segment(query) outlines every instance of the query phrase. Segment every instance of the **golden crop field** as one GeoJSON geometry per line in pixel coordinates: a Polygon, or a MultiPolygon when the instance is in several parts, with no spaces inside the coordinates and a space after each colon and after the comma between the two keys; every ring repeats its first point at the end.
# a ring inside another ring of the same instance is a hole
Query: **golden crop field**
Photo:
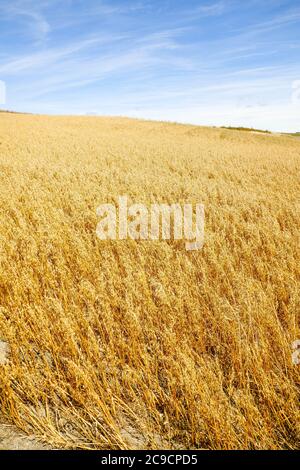
{"type": "Polygon", "coordinates": [[[292,343],[300,337],[300,141],[291,137],[119,118],[83,117],[50,117],[0,113],[0,340],[9,346],[9,358],[0,367],[0,402],[2,415],[22,430],[57,448],[138,449],[297,449],[300,441],[299,367],[292,362],[292,343]],[[101,204],[115,201],[124,194],[137,203],[200,203],[205,205],[205,244],[202,250],[186,252],[183,241],[101,241],[96,237],[97,207],[101,204]]]}

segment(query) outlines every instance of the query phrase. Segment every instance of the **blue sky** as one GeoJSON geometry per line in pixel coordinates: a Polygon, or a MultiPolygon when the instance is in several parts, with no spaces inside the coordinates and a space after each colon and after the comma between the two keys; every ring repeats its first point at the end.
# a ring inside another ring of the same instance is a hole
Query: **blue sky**
{"type": "Polygon", "coordinates": [[[0,0],[0,80],[5,82],[7,91],[5,108],[20,111],[55,114],[78,114],[121,115],[211,125],[240,125],[286,131],[300,131],[300,4],[299,0],[123,0],[0,0]]]}

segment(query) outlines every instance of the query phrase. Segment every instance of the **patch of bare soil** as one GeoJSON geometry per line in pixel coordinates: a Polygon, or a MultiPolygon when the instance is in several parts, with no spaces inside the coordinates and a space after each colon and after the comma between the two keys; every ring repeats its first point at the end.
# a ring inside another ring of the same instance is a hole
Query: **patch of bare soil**
{"type": "Polygon", "coordinates": [[[4,418],[0,416],[0,450],[49,450],[50,448],[45,445],[33,436],[29,436],[23,433],[19,430],[13,425],[9,424],[4,418]]]}

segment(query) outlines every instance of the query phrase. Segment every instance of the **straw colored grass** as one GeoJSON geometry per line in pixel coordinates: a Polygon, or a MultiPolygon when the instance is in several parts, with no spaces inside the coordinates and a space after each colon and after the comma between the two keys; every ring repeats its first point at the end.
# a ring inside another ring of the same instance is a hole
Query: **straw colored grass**
{"type": "Polygon", "coordinates": [[[300,306],[300,141],[292,138],[120,118],[27,116],[2,113],[0,119],[0,339],[10,345],[10,360],[0,367],[0,401],[2,414],[20,429],[45,441],[48,445],[65,448],[130,449],[142,448],[239,449],[299,449],[299,366],[292,364],[292,342],[300,338],[299,320],[300,306]],[[205,245],[202,251],[186,252],[184,241],[100,241],[96,236],[97,217],[96,209],[100,204],[115,201],[126,193],[132,203],[201,203],[205,205],[206,219],[205,245]]]}

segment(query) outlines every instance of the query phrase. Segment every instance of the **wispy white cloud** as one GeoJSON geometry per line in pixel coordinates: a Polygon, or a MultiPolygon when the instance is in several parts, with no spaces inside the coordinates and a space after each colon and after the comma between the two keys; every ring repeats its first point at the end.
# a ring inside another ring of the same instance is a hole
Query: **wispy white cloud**
{"type": "Polygon", "coordinates": [[[46,6],[45,2],[35,2],[28,0],[11,0],[13,1],[2,3],[0,5],[0,10],[2,18],[10,20],[20,19],[24,19],[26,24],[27,30],[33,36],[35,40],[40,40],[44,39],[51,30],[50,24],[47,19],[42,10],[46,6]]]}
{"type": "Polygon", "coordinates": [[[230,2],[227,0],[227,2],[223,0],[221,0],[211,4],[199,5],[194,11],[195,14],[199,14],[205,16],[217,16],[222,14],[228,9],[230,2]]]}
{"type": "Polygon", "coordinates": [[[178,32],[176,29],[159,34],[148,35],[143,38],[134,39],[120,36],[110,36],[90,39],[62,48],[56,48],[52,50],[48,50],[46,54],[40,53],[17,59],[6,64],[0,65],[0,74],[13,74],[22,71],[31,72],[32,80],[28,83],[23,84],[15,89],[20,93],[26,93],[32,98],[40,97],[50,93],[82,87],[88,84],[98,82],[113,74],[123,71],[128,74],[136,70],[139,74],[150,68],[166,67],[185,70],[192,67],[187,58],[174,56],[173,51],[176,46],[174,38],[178,32]],[[51,74],[46,76],[39,71],[51,68],[51,74]],[[122,42],[127,39],[131,45],[122,48],[122,42]],[[96,46],[109,45],[108,50],[101,50],[96,46]],[[33,70],[37,70],[37,76],[32,75],[33,70]],[[94,54],[90,54],[90,49],[94,47],[94,54]]]}
{"type": "Polygon", "coordinates": [[[251,24],[246,27],[240,28],[234,32],[242,32],[242,36],[239,38],[249,36],[256,37],[260,34],[264,34],[277,29],[299,22],[300,18],[300,8],[289,10],[282,14],[276,15],[272,18],[266,21],[260,22],[256,22],[251,24]]]}
{"type": "Polygon", "coordinates": [[[108,43],[111,44],[115,41],[123,40],[126,36],[101,35],[98,37],[91,37],[71,44],[53,48],[27,55],[23,55],[7,62],[0,64],[0,73],[3,74],[10,75],[22,72],[34,72],[42,67],[47,68],[51,67],[63,60],[65,60],[69,57],[72,57],[78,53],[88,49],[108,43]]]}

